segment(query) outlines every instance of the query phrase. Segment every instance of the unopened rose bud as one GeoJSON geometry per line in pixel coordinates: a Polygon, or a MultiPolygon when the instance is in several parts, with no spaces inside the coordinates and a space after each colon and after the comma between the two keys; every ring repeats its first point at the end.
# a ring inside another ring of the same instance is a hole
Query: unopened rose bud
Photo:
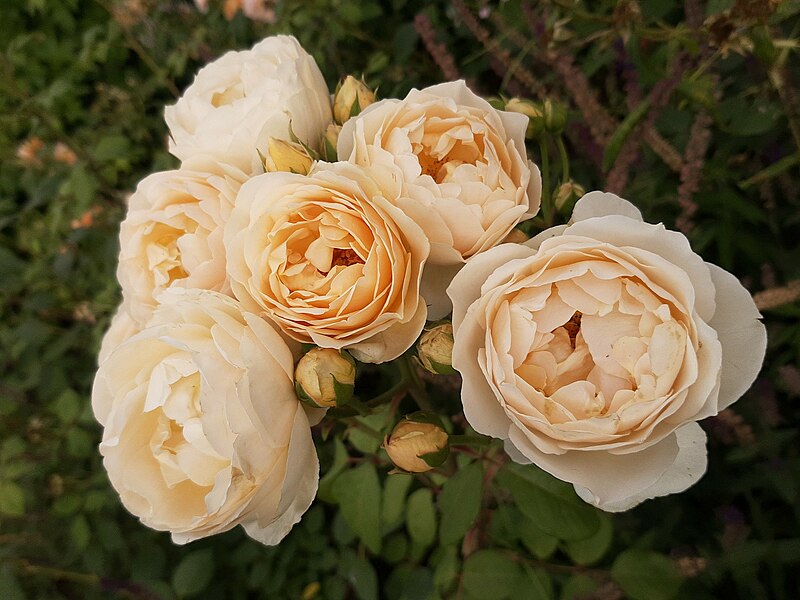
{"type": "Polygon", "coordinates": [[[437,416],[419,412],[406,416],[396,425],[391,434],[384,442],[384,448],[395,465],[400,469],[407,472],[420,473],[428,471],[444,462],[449,454],[449,438],[437,416]]]}
{"type": "Polygon", "coordinates": [[[342,128],[341,126],[334,123],[330,123],[324,132],[322,144],[322,155],[324,159],[329,162],[333,162],[337,161],[337,146],[338,138],[342,128]]]}
{"type": "Polygon", "coordinates": [[[543,109],[544,125],[546,130],[550,133],[557,134],[564,130],[567,120],[567,112],[565,107],[561,104],[548,99],[544,101],[543,109]]]}
{"type": "Polygon", "coordinates": [[[541,106],[534,102],[526,99],[513,98],[506,103],[505,110],[511,112],[523,114],[529,118],[529,123],[526,132],[527,139],[536,139],[544,131],[545,127],[544,117],[541,106]]]}
{"type": "Polygon", "coordinates": [[[425,369],[435,374],[451,374],[455,372],[452,366],[452,354],[454,342],[452,324],[444,323],[424,332],[417,345],[419,359],[425,369]]]}
{"type": "Polygon", "coordinates": [[[356,371],[354,361],[347,353],[328,348],[314,348],[304,355],[297,364],[295,371],[295,387],[297,394],[300,399],[317,407],[326,408],[344,405],[352,399],[356,371]]]}
{"type": "Polygon", "coordinates": [[[265,158],[265,170],[268,172],[288,172],[307,175],[313,162],[313,159],[301,144],[270,137],[268,149],[268,154],[265,158]]]}
{"type": "Polygon", "coordinates": [[[358,80],[349,74],[338,86],[334,96],[333,109],[334,118],[337,123],[341,125],[352,117],[357,115],[368,106],[375,101],[375,94],[368,88],[364,82],[358,80]]]}
{"type": "Polygon", "coordinates": [[[580,185],[572,181],[569,181],[559,186],[556,192],[554,201],[555,205],[558,210],[575,202],[579,199],[586,193],[584,188],[580,185]]]}

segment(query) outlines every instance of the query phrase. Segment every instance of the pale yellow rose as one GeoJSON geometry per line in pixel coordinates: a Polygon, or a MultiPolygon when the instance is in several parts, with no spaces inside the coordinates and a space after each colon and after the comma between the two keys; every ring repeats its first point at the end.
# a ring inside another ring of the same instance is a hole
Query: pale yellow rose
{"type": "Polygon", "coordinates": [[[281,35],[266,38],[249,50],[228,53],[201,69],[195,79],[175,105],[165,107],[165,118],[170,130],[170,151],[181,160],[199,154],[212,156],[220,162],[233,165],[249,174],[264,172],[259,154],[267,155],[269,137],[290,140],[290,127],[299,139],[312,146],[318,146],[325,129],[332,119],[330,95],[327,85],[315,61],[300,45],[294,37],[281,35]]]}
{"type": "Polygon", "coordinates": [[[123,302],[118,308],[112,319],[110,324],[102,339],[98,355],[98,364],[102,364],[115,348],[137,333],[142,330],[142,326],[131,316],[128,303],[123,302]]]}
{"type": "Polygon", "coordinates": [[[229,293],[226,277],[223,227],[233,207],[235,196],[246,176],[234,167],[215,163],[202,157],[193,157],[178,170],[155,173],[142,180],[129,201],[128,213],[120,228],[120,253],[117,274],[130,315],[141,324],[146,322],[156,305],[156,297],[167,288],[174,287],[207,289],[229,293]]]}
{"type": "Polygon", "coordinates": [[[421,226],[431,242],[431,252],[423,283],[423,292],[430,305],[430,319],[442,318],[451,309],[444,289],[465,260],[500,243],[519,222],[535,215],[540,207],[541,181],[539,170],[526,158],[525,135],[528,119],[525,115],[496,110],[468,89],[462,80],[410,92],[404,100],[386,99],[369,106],[362,113],[346,122],[338,138],[338,158],[359,164],[398,168],[404,185],[396,204],[421,226]]]}
{"type": "Polygon", "coordinates": [[[294,354],[273,327],[258,316],[243,311],[235,300],[212,291],[174,289],[166,291],[147,328],[117,346],[101,364],[92,389],[92,405],[96,418],[104,427],[100,449],[109,478],[126,508],[150,528],[171,532],[174,543],[186,543],[242,525],[249,536],[269,545],[277,544],[300,518],[315,497],[318,480],[318,461],[311,435],[309,417],[295,395],[293,383],[294,354]]]}
{"type": "Polygon", "coordinates": [[[559,478],[573,483],[580,497],[607,511],[624,511],[646,499],[681,491],[700,479],[706,468],[705,434],[696,421],[718,413],[739,398],[752,383],[762,364],[767,336],[751,296],[732,275],[696,255],[683,235],[643,221],[637,208],[612,194],[592,191],[577,202],[571,225],[551,228],[525,244],[505,244],[472,259],[447,289],[454,305],[455,344],[452,364],[463,376],[462,400],[466,417],[476,431],[506,440],[506,449],[517,462],[532,462],[559,478]]]}
{"type": "Polygon", "coordinates": [[[233,293],[250,311],[262,311],[294,339],[327,348],[348,349],[360,361],[377,363],[395,359],[412,345],[423,328],[427,312],[419,291],[422,268],[430,248],[421,229],[391,202],[400,191],[400,182],[383,172],[370,173],[350,163],[318,163],[308,176],[279,172],[260,175],[243,184],[225,231],[229,277],[233,293]]]}

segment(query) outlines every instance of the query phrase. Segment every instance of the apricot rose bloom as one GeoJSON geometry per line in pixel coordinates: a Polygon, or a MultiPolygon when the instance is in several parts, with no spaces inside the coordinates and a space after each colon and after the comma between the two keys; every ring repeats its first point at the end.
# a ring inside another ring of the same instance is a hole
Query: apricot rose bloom
{"type": "Polygon", "coordinates": [[[290,140],[290,127],[299,139],[314,147],[318,145],[325,129],[332,119],[331,100],[327,85],[315,61],[292,36],[280,35],[266,38],[248,50],[228,53],[202,68],[177,103],[165,109],[165,119],[170,131],[170,152],[183,161],[198,154],[214,156],[219,162],[233,165],[249,174],[264,172],[259,152],[266,157],[269,137],[290,140]]]}
{"type": "Polygon", "coordinates": [[[327,348],[347,349],[361,362],[379,363],[395,359],[415,342],[424,325],[428,311],[419,291],[422,270],[430,248],[422,230],[393,203],[400,192],[400,182],[385,172],[369,173],[356,165],[341,163],[318,163],[308,176],[278,172],[257,175],[242,186],[225,232],[229,277],[233,293],[251,311],[262,311],[293,339],[327,348]]]}
{"type": "Polygon", "coordinates": [[[706,469],[705,435],[697,421],[718,413],[740,397],[750,387],[760,368],[766,348],[766,332],[751,296],[733,275],[695,255],[684,235],[644,222],[635,206],[609,193],[591,192],[578,201],[570,225],[551,228],[525,244],[504,244],[471,259],[447,289],[454,305],[455,344],[452,364],[463,376],[462,399],[466,418],[478,432],[505,440],[508,453],[518,462],[532,462],[560,479],[571,482],[582,499],[608,511],[624,511],[646,499],[682,491],[698,480],[706,469]]]}
{"type": "Polygon", "coordinates": [[[186,543],[242,525],[248,535],[267,545],[277,544],[305,512],[315,496],[319,473],[317,456],[311,435],[309,417],[295,395],[293,383],[294,354],[270,323],[253,314],[242,311],[238,302],[215,291],[173,289],[166,292],[147,327],[117,346],[99,366],[92,392],[92,405],[96,418],[104,427],[100,450],[110,479],[126,508],[150,528],[171,532],[175,543],[186,543]]]}
{"type": "Polygon", "coordinates": [[[541,180],[538,168],[527,159],[525,140],[528,118],[520,114],[496,110],[488,102],[471,92],[462,80],[411,91],[404,100],[386,99],[369,106],[362,113],[346,122],[338,138],[337,149],[339,158],[364,166],[399,169],[404,188],[396,204],[421,226],[432,245],[425,276],[423,294],[431,306],[430,319],[440,318],[449,312],[449,301],[444,293],[447,283],[465,260],[500,243],[519,222],[535,215],[540,207],[541,180]]]}
{"type": "Polygon", "coordinates": [[[120,253],[117,274],[130,316],[143,325],[157,305],[156,297],[169,287],[208,289],[228,293],[229,289],[226,279],[223,227],[232,209],[236,193],[247,176],[235,167],[216,163],[204,157],[194,157],[176,170],[155,173],[142,180],[129,200],[128,213],[120,228],[120,253]]]}

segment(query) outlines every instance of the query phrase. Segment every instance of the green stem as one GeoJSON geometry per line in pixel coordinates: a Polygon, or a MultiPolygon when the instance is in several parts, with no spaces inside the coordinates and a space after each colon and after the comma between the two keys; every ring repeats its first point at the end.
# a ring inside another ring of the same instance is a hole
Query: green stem
{"type": "Polygon", "coordinates": [[[401,371],[401,376],[408,381],[408,392],[420,408],[424,411],[435,413],[437,412],[429,400],[421,382],[415,371],[414,366],[411,362],[412,359],[410,355],[406,354],[399,359],[399,363],[401,371]]]}
{"type": "Polygon", "coordinates": [[[347,419],[348,426],[350,426],[360,430],[377,440],[383,443],[385,437],[383,433],[367,425],[360,421],[356,418],[347,419]]]}
{"type": "Polygon", "coordinates": [[[477,447],[486,447],[492,445],[492,439],[484,436],[462,435],[449,435],[449,442],[451,446],[458,445],[463,445],[477,447]]]}
{"type": "Polygon", "coordinates": [[[550,177],[549,152],[546,139],[542,138],[539,142],[541,158],[542,186],[542,196],[541,203],[544,220],[547,227],[552,226],[553,220],[553,208],[551,203],[550,184],[550,177]]]}
{"type": "Polygon", "coordinates": [[[391,400],[398,395],[408,390],[409,383],[404,377],[399,382],[389,389],[375,397],[366,401],[364,405],[371,407],[379,406],[387,401],[391,400]]]}
{"type": "Polygon", "coordinates": [[[559,151],[562,170],[562,184],[567,183],[570,179],[570,167],[569,160],[565,145],[561,134],[559,134],[556,139],[556,143],[559,151]]]}
{"type": "Polygon", "coordinates": [[[94,574],[84,573],[65,570],[32,563],[25,559],[20,559],[16,562],[19,569],[25,573],[33,575],[40,575],[55,580],[65,580],[83,584],[96,585],[100,584],[100,578],[94,574]]]}
{"type": "Polygon", "coordinates": [[[800,163],[800,151],[783,158],[767,167],[746,180],[739,183],[739,185],[742,189],[746,189],[754,185],[775,177],[789,169],[795,165],[800,163]]]}

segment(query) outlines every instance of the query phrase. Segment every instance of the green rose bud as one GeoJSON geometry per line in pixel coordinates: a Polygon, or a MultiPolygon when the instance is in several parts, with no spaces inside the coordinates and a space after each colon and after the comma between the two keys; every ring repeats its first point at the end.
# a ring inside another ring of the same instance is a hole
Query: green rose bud
{"type": "Polygon", "coordinates": [[[328,126],[323,134],[322,147],[322,157],[329,162],[337,162],[337,144],[339,135],[341,131],[342,127],[332,122],[328,126]]]}
{"type": "Polygon", "coordinates": [[[542,107],[538,104],[530,100],[517,98],[513,98],[507,102],[505,109],[506,111],[518,113],[528,116],[529,122],[526,132],[526,137],[531,140],[538,138],[545,129],[545,122],[542,107]]]}
{"type": "Polygon", "coordinates": [[[368,106],[375,102],[375,95],[373,91],[368,88],[364,82],[358,80],[349,74],[338,86],[334,96],[333,107],[334,120],[341,125],[352,117],[357,115],[368,106]]]}
{"type": "Polygon", "coordinates": [[[569,181],[559,186],[556,192],[554,202],[557,209],[560,210],[566,206],[573,204],[586,193],[584,188],[580,185],[572,181],[569,181]]]}
{"type": "Polygon", "coordinates": [[[562,104],[554,102],[549,99],[546,99],[543,106],[544,128],[550,133],[557,134],[564,130],[567,120],[567,113],[566,109],[562,104]]]}
{"type": "Polygon", "coordinates": [[[417,345],[419,359],[425,369],[434,374],[452,374],[456,372],[452,366],[452,354],[454,342],[452,323],[444,323],[424,332],[417,345]]]}

